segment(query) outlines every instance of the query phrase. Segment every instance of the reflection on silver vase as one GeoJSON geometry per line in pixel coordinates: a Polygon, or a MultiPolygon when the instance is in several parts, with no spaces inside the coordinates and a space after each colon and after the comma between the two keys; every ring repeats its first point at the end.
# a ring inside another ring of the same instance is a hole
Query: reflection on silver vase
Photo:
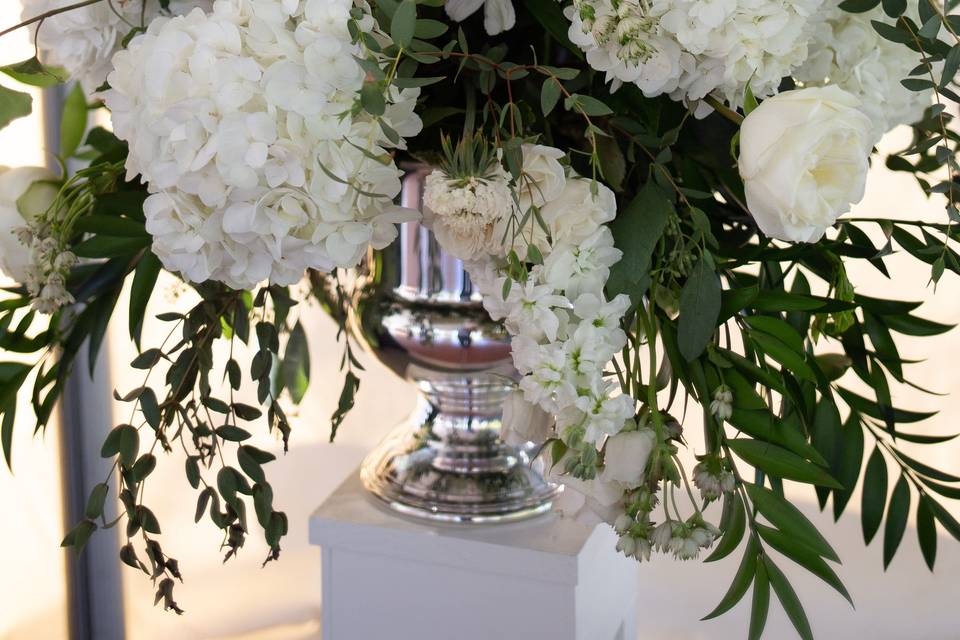
{"type": "MultiPolygon", "coordinates": [[[[509,337],[502,326],[488,317],[460,261],[443,251],[429,229],[418,223],[405,223],[394,245],[372,257],[369,279],[359,284],[355,325],[379,359],[399,375],[415,383],[423,396],[417,410],[366,458],[360,470],[365,487],[398,511],[431,519],[458,522],[491,522],[519,519],[548,511],[557,490],[531,468],[529,450],[506,445],[500,438],[502,404],[514,386],[509,337]]],[[[404,175],[402,205],[421,210],[423,180],[430,169],[415,166],[404,175]]]]}

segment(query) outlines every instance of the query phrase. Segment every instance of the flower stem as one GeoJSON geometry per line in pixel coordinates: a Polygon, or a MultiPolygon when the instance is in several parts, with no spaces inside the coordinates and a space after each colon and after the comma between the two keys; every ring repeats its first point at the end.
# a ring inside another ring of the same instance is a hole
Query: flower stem
{"type": "Polygon", "coordinates": [[[711,94],[704,97],[704,101],[720,114],[738,126],[742,124],[744,117],[737,112],[729,108],[711,94]]]}

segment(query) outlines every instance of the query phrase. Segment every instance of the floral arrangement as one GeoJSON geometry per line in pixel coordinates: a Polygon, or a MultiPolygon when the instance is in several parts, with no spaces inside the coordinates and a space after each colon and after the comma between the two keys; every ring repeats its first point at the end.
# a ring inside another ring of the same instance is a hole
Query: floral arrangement
{"type": "MultiPolygon", "coordinates": [[[[838,519],[861,484],[863,532],[868,545],[883,525],[884,563],[891,562],[913,514],[923,558],[933,569],[938,528],[960,539],[960,525],[941,500],[960,498],[960,478],[902,453],[900,441],[934,445],[950,440],[908,427],[933,415],[895,407],[889,382],[909,383],[894,335],[935,336],[952,328],[914,315],[919,303],[859,295],[846,266],[864,260],[889,278],[885,258],[897,250],[929,265],[934,286],[947,270],[960,274],[957,144],[950,110],[960,58],[960,19],[940,0],[526,0],[195,0],[27,0],[21,27],[33,28],[39,56],[1,70],[18,81],[42,87],[77,80],[64,105],[60,175],[36,167],[0,172],[0,268],[18,283],[0,303],[0,349],[33,355],[33,361],[0,363],[0,442],[9,464],[17,396],[30,396],[38,429],[46,425],[81,347],[96,355],[122,289],[130,287],[130,335],[141,351],[130,366],[145,375],[140,387],[116,390],[133,417],[110,432],[101,451],[115,465],[63,542],[79,551],[99,527],[126,526],[120,560],[153,579],[165,608],[181,612],[172,594],[180,567],[161,545],[161,526],[142,495],[161,451],[182,450],[187,482],[197,493],[197,515],[223,530],[227,559],[237,553],[257,522],[276,560],[289,525],[263,469],[275,456],[246,443],[251,425],[262,421],[286,443],[292,432],[283,406],[302,399],[310,378],[306,332],[293,315],[292,285],[303,286],[345,325],[351,295],[343,271],[367,268],[364,256],[393,242],[398,224],[422,215],[395,205],[405,160],[430,164],[422,213],[444,248],[464,260],[490,314],[509,330],[519,382],[503,413],[507,440],[537,442],[551,477],[580,495],[580,512],[613,525],[621,552],[643,562],[655,552],[714,561],[741,550],[741,564],[711,618],[731,609],[753,586],[749,637],[761,636],[773,591],[802,638],[812,637],[807,615],[782,566],[798,564],[851,600],[831,565],[840,556],[784,493],[784,481],[808,485],[838,519]],[[944,221],[841,217],[862,198],[871,161],[914,175],[919,188],[944,204],[944,221]],[[162,345],[140,345],[145,313],[161,269],[181,278],[202,300],[191,309],[157,316],[172,327],[162,345]],[[686,444],[683,415],[697,405],[703,413],[704,447],[689,470],[677,454],[686,444]],[[913,128],[910,148],[884,158],[874,149],[881,136],[899,124],[913,128]],[[234,401],[245,377],[255,383],[260,408],[234,401]],[[88,111],[106,108],[113,127],[87,129],[88,111]],[[232,356],[234,343],[247,343],[256,354],[246,368],[232,356]],[[227,360],[214,357],[215,342],[230,344],[227,360]],[[867,397],[849,389],[856,378],[872,389],[867,397]],[[118,514],[105,502],[112,486],[119,496],[118,514]]],[[[361,379],[349,332],[343,331],[344,385],[332,432],[351,408],[361,379]]],[[[0,86],[0,126],[31,112],[29,95],[0,86]]]]}

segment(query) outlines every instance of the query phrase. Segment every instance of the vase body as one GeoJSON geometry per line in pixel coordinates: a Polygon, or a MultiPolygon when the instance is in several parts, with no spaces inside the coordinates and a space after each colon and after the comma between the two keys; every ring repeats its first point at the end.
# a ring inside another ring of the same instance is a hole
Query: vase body
{"type": "MultiPolygon", "coordinates": [[[[365,460],[360,471],[365,487],[397,511],[430,519],[457,522],[499,522],[529,517],[547,511],[556,492],[532,466],[528,448],[508,446],[500,438],[503,403],[515,386],[509,336],[503,326],[488,317],[461,261],[443,251],[433,234],[419,222],[401,224],[399,237],[390,247],[372,256],[369,273],[357,288],[355,327],[378,358],[399,375],[415,384],[422,397],[413,415],[390,434],[365,460]]],[[[401,205],[422,211],[423,182],[430,168],[411,167],[404,176],[401,205]]]]}

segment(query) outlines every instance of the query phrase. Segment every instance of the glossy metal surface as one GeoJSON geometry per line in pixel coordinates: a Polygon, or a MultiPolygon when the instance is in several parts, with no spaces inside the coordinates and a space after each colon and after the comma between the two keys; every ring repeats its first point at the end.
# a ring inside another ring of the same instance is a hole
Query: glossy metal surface
{"type": "MultiPolygon", "coordinates": [[[[358,288],[356,327],[376,355],[399,375],[415,383],[423,396],[417,411],[370,454],[362,465],[361,474],[365,487],[399,512],[437,520],[459,522],[495,522],[524,518],[548,511],[556,492],[530,464],[529,451],[507,445],[500,440],[502,404],[513,387],[509,337],[502,325],[488,318],[461,262],[443,251],[429,230],[417,222],[402,224],[398,241],[371,259],[371,275],[358,288]]],[[[422,210],[422,182],[429,169],[411,168],[404,178],[401,204],[422,210]]]]}

